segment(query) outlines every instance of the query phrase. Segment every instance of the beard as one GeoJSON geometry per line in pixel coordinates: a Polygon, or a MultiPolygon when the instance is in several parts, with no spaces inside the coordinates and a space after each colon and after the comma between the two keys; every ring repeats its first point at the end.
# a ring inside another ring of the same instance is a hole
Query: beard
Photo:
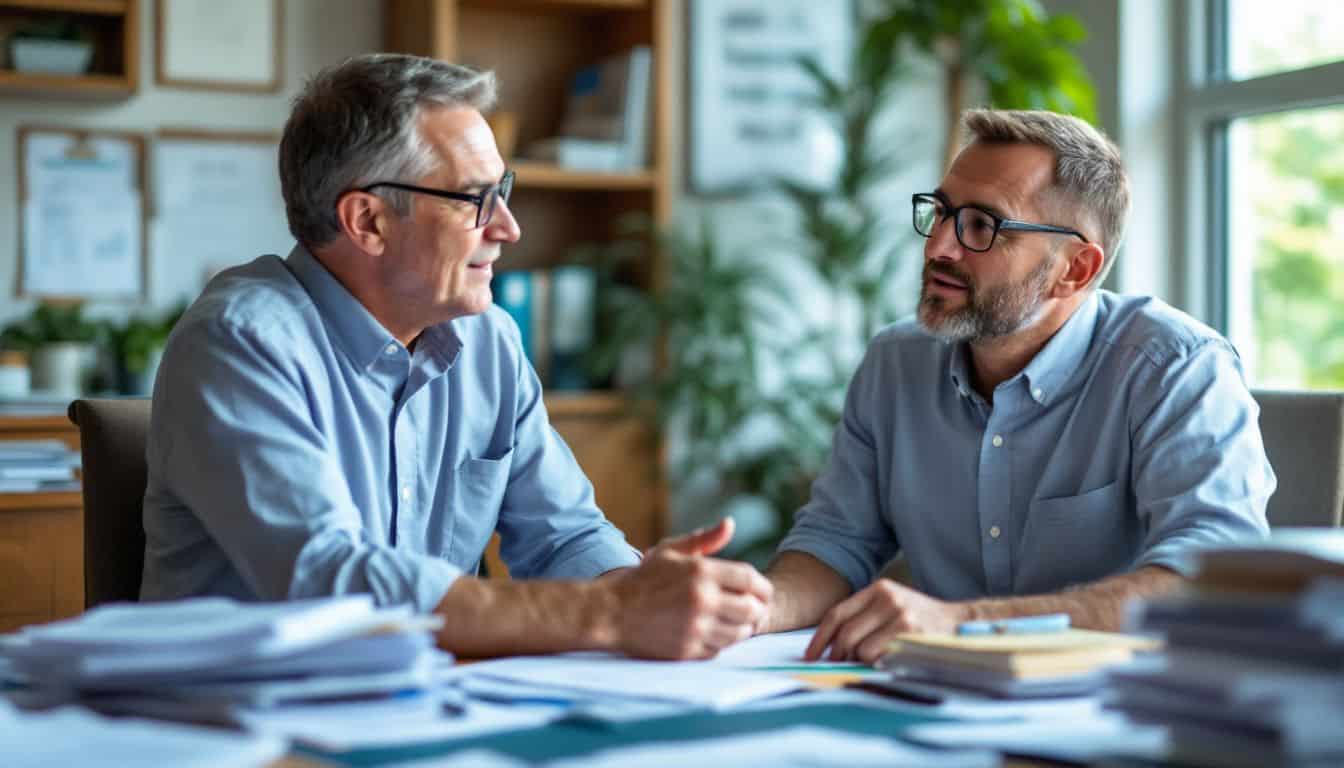
{"type": "Polygon", "coordinates": [[[920,325],[932,335],[944,341],[978,343],[1010,335],[1035,323],[1043,312],[1043,303],[1050,286],[1053,261],[1053,252],[1020,281],[983,290],[979,289],[970,276],[947,264],[933,268],[933,262],[925,262],[917,315],[920,325]],[[943,274],[967,286],[966,301],[961,308],[949,309],[946,297],[930,294],[927,288],[929,277],[934,274],[943,274]]]}

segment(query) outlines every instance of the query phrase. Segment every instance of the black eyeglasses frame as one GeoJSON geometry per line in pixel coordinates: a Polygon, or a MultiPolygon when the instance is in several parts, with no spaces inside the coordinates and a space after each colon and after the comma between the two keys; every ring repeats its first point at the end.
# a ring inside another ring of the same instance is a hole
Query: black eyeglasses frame
{"type": "Polygon", "coordinates": [[[475,194],[424,187],[401,182],[389,181],[379,181],[356,188],[355,191],[370,193],[377,187],[386,187],[475,204],[477,208],[475,228],[481,228],[491,221],[497,201],[501,198],[507,204],[513,187],[515,174],[513,170],[507,170],[501,178],[499,182],[475,194]],[[490,203],[489,207],[484,206],[488,199],[490,203]]]}
{"type": "Polygon", "coordinates": [[[963,247],[970,251],[980,253],[989,251],[996,242],[998,233],[1005,230],[1012,231],[1041,232],[1076,236],[1085,243],[1090,243],[1087,237],[1075,229],[1028,222],[999,216],[977,205],[969,204],[953,207],[944,199],[933,193],[917,193],[912,196],[912,224],[916,232],[926,238],[932,237],[932,227],[927,234],[919,229],[917,208],[921,202],[925,202],[944,206],[945,210],[939,222],[953,219],[956,238],[963,247]],[[973,248],[964,242],[960,212],[965,209],[974,210],[987,216],[995,222],[995,227],[988,246],[984,248],[973,248]]]}

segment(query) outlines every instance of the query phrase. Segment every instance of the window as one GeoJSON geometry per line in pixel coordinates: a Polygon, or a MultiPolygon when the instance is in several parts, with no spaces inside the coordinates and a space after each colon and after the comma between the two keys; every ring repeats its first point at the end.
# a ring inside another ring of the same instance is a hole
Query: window
{"type": "Polygon", "coordinates": [[[1318,0],[1229,0],[1226,5],[1227,51],[1227,73],[1230,78],[1240,80],[1297,69],[1301,69],[1344,59],[1344,3],[1318,0]]]}
{"type": "Polygon", "coordinates": [[[1207,6],[1208,53],[1202,78],[1197,75],[1188,115],[1206,160],[1203,177],[1192,182],[1202,186],[1208,215],[1186,226],[1206,227],[1202,240],[1208,251],[1207,315],[1226,332],[1241,354],[1253,387],[1344,388],[1344,3],[1303,0],[1211,0],[1207,6]]]}

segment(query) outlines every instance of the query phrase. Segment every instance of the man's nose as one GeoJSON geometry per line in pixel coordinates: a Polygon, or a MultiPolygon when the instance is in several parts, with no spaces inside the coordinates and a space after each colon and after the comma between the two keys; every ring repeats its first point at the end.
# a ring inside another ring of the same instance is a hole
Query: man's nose
{"type": "Polygon", "coordinates": [[[926,261],[959,261],[963,256],[962,249],[955,232],[955,220],[951,217],[939,217],[934,223],[930,235],[926,241],[924,252],[926,261]]]}
{"type": "Polygon", "coordinates": [[[501,199],[496,202],[494,210],[486,227],[485,235],[492,240],[512,243],[518,241],[522,235],[520,226],[507,202],[501,199]]]}

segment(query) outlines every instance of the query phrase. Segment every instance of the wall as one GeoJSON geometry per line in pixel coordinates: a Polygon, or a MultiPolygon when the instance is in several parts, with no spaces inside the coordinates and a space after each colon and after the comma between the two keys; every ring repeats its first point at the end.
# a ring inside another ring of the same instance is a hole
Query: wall
{"type": "MultiPolygon", "coordinates": [[[[232,94],[159,87],[154,84],[154,0],[141,0],[141,81],[138,95],[123,102],[109,102],[0,96],[0,223],[0,325],[31,310],[32,300],[14,298],[18,262],[15,128],[21,124],[73,126],[151,133],[160,127],[279,132],[288,113],[289,102],[308,75],[351,54],[380,49],[383,38],[381,3],[374,0],[284,0],[285,54],[283,91],[273,95],[232,94]]],[[[92,307],[92,315],[121,315],[134,308],[123,304],[102,304],[92,307]]],[[[218,222],[224,228],[245,226],[244,222],[218,222]]],[[[238,254],[239,263],[259,254],[238,254]]],[[[150,253],[151,261],[166,255],[150,253]]]]}

